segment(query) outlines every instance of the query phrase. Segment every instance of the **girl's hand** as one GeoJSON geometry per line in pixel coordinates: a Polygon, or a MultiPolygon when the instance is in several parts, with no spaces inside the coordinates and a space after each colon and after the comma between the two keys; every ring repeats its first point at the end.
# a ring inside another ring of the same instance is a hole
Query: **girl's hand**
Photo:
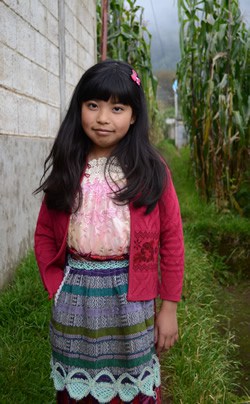
{"type": "Polygon", "coordinates": [[[177,309],[177,303],[169,301],[163,301],[162,306],[160,311],[156,317],[155,326],[155,342],[158,355],[159,354],[171,348],[175,343],[178,339],[178,327],[176,311],[177,309]]]}

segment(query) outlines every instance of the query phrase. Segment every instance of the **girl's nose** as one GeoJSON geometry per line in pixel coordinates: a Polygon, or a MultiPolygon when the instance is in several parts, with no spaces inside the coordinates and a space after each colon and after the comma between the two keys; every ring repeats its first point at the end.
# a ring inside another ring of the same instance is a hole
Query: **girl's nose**
{"type": "Polygon", "coordinates": [[[106,109],[101,108],[99,111],[98,115],[97,116],[97,122],[100,123],[109,123],[110,121],[108,111],[104,110],[106,109]]]}

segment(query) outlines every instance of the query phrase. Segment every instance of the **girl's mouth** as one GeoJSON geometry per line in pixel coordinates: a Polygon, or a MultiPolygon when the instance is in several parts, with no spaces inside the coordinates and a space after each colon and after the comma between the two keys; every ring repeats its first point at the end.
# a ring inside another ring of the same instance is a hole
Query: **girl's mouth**
{"type": "Polygon", "coordinates": [[[94,131],[99,134],[107,135],[113,132],[114,131],[100,128],[95,128],[94,131]]]}

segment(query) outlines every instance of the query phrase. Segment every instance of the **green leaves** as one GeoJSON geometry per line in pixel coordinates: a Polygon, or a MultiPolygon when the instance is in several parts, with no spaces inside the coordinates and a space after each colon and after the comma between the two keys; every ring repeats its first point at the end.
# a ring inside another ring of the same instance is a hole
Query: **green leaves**
{"type": "Polygon", "coordinates": [[[181,60],[178,66],[179,93],[182,106],[183,118],[190,137],[191,154],[197,185],[205,199],[215,199],[218,209],[224,209],[226,205],[235,208],[241,213],[242,209],[237,202],[237,198],[249,166],[249,156],[247,152],[249,148],[250,124],[250,32],[242,21],[238,0],[217,0],[213,1],[179,0],[180,38],[181,44],[181,60]],[[230,186],[232,178],[234,182],[234,187],[230,186]]]}

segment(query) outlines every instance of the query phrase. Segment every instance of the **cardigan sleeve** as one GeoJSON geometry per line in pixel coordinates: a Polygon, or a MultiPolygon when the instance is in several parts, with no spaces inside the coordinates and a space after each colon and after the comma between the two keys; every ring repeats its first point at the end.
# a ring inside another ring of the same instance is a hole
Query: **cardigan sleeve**
{"type": "Polygon", "coordinates": [[[159,202],[160,218],[160,263],[161,277],[160,296],[162,300],[179,301],[181,298],[184,269],[184,245],[182,223],[179,204],[177,196],[169,170],[168,173],[167,185],[159,202]]]}
{"type": "Polygon", "coordinates": [[[43,200],[40,210],[35,231],[34,240],[35,254],[41,277],[43,284],[45,288],[48,292],[51,299],[58,288],[63,278],[63,268],[59,266],[55,259],[58,255],[60,249],[57,244],[56,237],[54,233],[54,228],[52,219],[51,214],[46,205],[45,201],[43,200]]]}
{"type": "Polygon", "coordinates": [[[52,222],[49,211],[44,200],[43,200],[38,217],[35,231],[34,240],[35,254],[37,262],[43,282],[44,284],[44,274],[45,268],[52,259],[56,256],[57,252],[56,244],[52,222]]]}

